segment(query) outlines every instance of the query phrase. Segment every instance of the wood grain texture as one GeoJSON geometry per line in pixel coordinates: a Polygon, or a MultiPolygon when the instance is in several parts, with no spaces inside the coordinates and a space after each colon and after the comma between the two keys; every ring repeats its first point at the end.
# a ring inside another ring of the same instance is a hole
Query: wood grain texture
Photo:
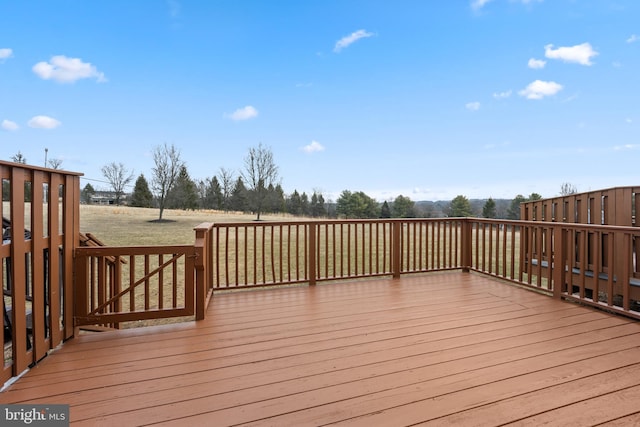
{"type": "Polygon", "coordinates": [[[220,294],[214,296],[203,321],[83,335],[67,343],[0,395],[0,403],[69,403],[72,425],[265,425],[272,426],[341,425],[393,426],[414,425],[585,425],[634,423],[640,418],[640,325],[636,321],[553,299],[476,274],[453,272],[408,277],[220,294]]]}

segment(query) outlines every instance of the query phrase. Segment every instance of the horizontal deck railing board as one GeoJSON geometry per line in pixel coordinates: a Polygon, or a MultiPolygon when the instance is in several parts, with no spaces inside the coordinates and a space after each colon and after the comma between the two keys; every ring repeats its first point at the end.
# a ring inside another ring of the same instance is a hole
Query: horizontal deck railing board
{"type": "MultiPolygon", "coordinates": [[[[630,321],[519,290],[476,275],[453,273],[369,282],[216,295],[203,322],[155,328],[159,334],[149,334],[150,330],[121,331],[79,338],[47,358],[37,371],[38,381],[27,381],[29,374],[0,397],[72,400],[72,420],[83,420],[87,426],[103,420],[112,423],[126,423],[126,416],[149,422],[171,419],[178,423],[230,424],[275,415],[265,423],[284,425],[339,421],[354,415],[370,414],[363,419],[376,423],[371,414],[432,397],[452,403],[445,408],[456,410],[454,402],[462,400],[471,407],[486,403],[493,385],[504,385],[494,399],[497,404],[516,391],[535,392],[538,383],[523,379],[551,378],[559,384],[599,372],[605,363],[611,370],[638,360],[636,344],[640,326],[630,321]],[[469,291],[464,307],[496,304],[497,311],[463,310],[450,297],[461,296],[461,290],[469,291]],[[78,363],[80,379],[57,382],[65,372],[72,372],[78,363]],[[344,336],[332,340],[331,329],[344,336]],[[256,317],[248,324],[247,309],[256,317]],[[85,344],[90,357],[81,358],[85,344]],[[292,325],[291,336],[282,336],[292,325]],[[263,335],[257,333],[264,322],[263,335]],[[49,365],[57,368],[48,374],[49,365]]],[[[424,420],[436,413],[420,411],[424,420]]]]}

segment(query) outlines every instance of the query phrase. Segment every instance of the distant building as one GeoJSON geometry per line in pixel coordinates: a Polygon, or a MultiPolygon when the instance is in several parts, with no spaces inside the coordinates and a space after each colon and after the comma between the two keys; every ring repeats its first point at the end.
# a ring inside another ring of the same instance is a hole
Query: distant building
{"type": "MultiPolygon", "coordinates": [[[[112,191],[95,191],[91,197],[91,204],[102,205],[116,205],[116,193],[112,191]]],[[[120,198],[120,205],[128,205],[128,201],[130,196],[129,194],[123,193],[120,198]]]]}

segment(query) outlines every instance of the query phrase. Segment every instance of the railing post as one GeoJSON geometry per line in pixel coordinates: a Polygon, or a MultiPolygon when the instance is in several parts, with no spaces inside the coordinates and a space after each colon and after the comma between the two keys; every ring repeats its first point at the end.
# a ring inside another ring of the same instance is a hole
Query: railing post
{"type": "Polygon", "coordinates": [[[27,359],[27,342],[29,338],[26,338],[26,294],[27,284],[25,255],[27,251],[24,232],[25,228],[25,188],[24,169],[14,168],[11,172],[10,195],[11,233],[11,275],[10,279],[12,296],[12,339],[14,362],[14,368],[13,375],[17,375],[26,369],[32,360],[27,359]]]}
{"type": "Polygon", "coordinates": [[[629,232],[620,232],[620,239],[622,242],[623,251],[620,255],[622,259],[622,270],[618,273],[618,277],[621,283],[623,299],[623,310],[628,312],[630,309],[630,283],[632,260],[632,255],[631,236],[629,232]]]}
{"type": "Polygon", "coordinates": [[[74,268],[75,272],[74,297],[75,302],[74,313],[74,328],[76,325],[76,318],[86,318],[88,314],[88,287],[90,282],[88,277],[89,273],[88,264],[91,260],[90,256],[82,254],[79,249],[76,249],[75,258],[75,264],[74,268]]]}
{"type": "Polygon", "coordinates": [[[566,277],[565,265],[568,265],[566,258],[563,226],[559,225],[553,225],[553,238],[552,255],[549,259],[549,266],[552,270],[551,276],[553,280],[553,297],[557,299],[561,299],[566,277]]]}
{"type": "Polygon", "coordinates": [[[398,221],[394,221],[392,224],[392,268],[393,278],[400,278],[401,272],[401,236],[402,222],[398,221]]]}
{"type": "Polygon", "coordinates": [[[313,286],[316,285],[316,280],[317,274],[316,270],[317,262],[317,248],[316,244],[317,238],[317,224],[314,222],[310,222],[308,225],[308,235],[309,255],[307,260],[308,266],[307,266],[309,285],[313,286]]]}
{"type": "Polygon", "coordinates": [[[207,283],[210,277],[210,273],[209,253],[211,249],[209,244],[210,242],[210,231],[212,227],[212,223],[202,223],[194,228],[196,233],[195,244],[196,257],[194,266],[195,268],[195,300],[195,319],[200,320],[204,319],[207,302],[207,283]]]}
{"type": "Polygon", "coordinates": [[[461,266],[463,272],[469,272],[472,264],[472,230],[473,224],[471,220],[467,218],[461,219],[461,266]]]}

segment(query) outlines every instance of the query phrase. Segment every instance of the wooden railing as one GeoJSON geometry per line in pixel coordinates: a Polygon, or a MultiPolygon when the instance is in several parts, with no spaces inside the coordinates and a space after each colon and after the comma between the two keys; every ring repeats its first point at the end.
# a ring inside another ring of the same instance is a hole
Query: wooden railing
{"type": "Polygon", "coordinates": [[[506,221],[470,218],[442,219],[321,221],[307,222],[223,223],[214,225],[211,253],[214,257],[213,289],[218,290],[263,286],[274,286],[335,280],[343,280],[387,275],[397,277],[403,274],[459,269],[487,274],[560,298],[572,299],[622,312],[633,317],[639,317],[637,300],[640,300],[640,276],[637,259],[640,248],[640,228],[523,221],[506,221]],[[619,269],[610,265],[613,259],[619,260],[619,269]]]}
{"type": "Polygon", "coordinates": [[[206,305],[211,292],[256,287],[307,284],[337,280],[345,280],[459,269],[487,274],[560,298],[571,299],[621,312],[639,319],[640,281],[637,258],[640,247],[640,228],[522,221],[505,221],[469,218],[439,219],[340,220],[287,222],[206,223],[196,227],[195,245],[163,247],[85,247],[76,249],[76,326],[99,324],[113,327],[120,323],[176,316],[204,318],[206,305]],[[620,259],[623,269],[616,269],[611,266],[612,259],[620,259]]]}
{"type": "Polygon", "coordinates": [[[638,258],[640,251],[640,228],[635,220],[640,203],[636,188],[617,189],[613,192],[563,199],[564,211],[588,218],[589,225],[558,221],[559,205],[530,205],[536,217],[519,222],[468,218],[355,220],[202,224],[196,227],[194,245],[143,247],[80,247],[79,174],[0,161],[2,192],[3,241],[0,247],[0,268],[3,291],[1,324],[4,332],[4,360],[0,378],[4,383],[44,357],[50,350],[74,335],[74,328],[95,325],[110,327],[170,317],[204,318],[206,306],[213,292],[260,286],[279,286],[386,276],[457,269],[483,273],[552,295],[611,310],[640,319],[640,274],[638,258]],[[615,210],[616,219],[631,222],[625,226],[600,225],[596,219],[606,222],[613,214],[612,199],[632,207],[623,215],[615,210]]]}
{"type": "Polygon", "coordinates": [[[390,275],[397,277],[405,273],[461,268],[461,220],[391,220],[340,220],[289,222],[220,223],[214,225],[211,253],[214,257],[213,286],[214,290],[303,283],[315,284],[320,281],[341,280],[390,275]]]}
{"type": "MultiPolygon", "coordinates": [[[[640,187],[626,186],[592,191],[527,202],[521,205],[521,219],[530,222],[547,222],[584,225],[589,227],[566,227],[564,232],[566,243],[565,250],[569,251],[572,276],[582,274],[578,287],[581,300],[590,296],[595,292],[594,300],[602,300],[602,296],[615,293],[623,296],[627,290],[631,300],[639,300],[640,284],[637,276],[636,257],[640,249],[640,241],[635,237],[640,229],[640,224],[637,220],[640,209],[640,187]],[[626,274],[635,286],[627,289],[619,283],[626,283],[626,274]],[[628,227],[627,229],[612,229],[605,226],[628,227]],[[627,257],[631,250],[631,258],[627,257]],[[603,286],[608,291],[602,291],[603,286]]],[[[531,246],[531,250],[536,250],[538,246],[544,242],[545,236],[543,231],[539,236],[531,234],[523,244],[531,246]]],[[[547,264],[546,255],[549,250],[540,246],[538,253],[532,253],[532,260],[541,259],[541,269],[547,264]]],[[[622,306],[627,307],[629,298],[622,297],[622,306]]]]}
{"type": "Polygon", "coordinates": [[[161,247],[95,247],[77,248],[76,253],[76,276],[79,283],[87,283],[89,286],[79,286],[76,291],[75,326],[102,325],[108,327],[118,327],[120,323],[154,319],[194,315],[195,266],[194,261],[196,254],[194,246],[181,245],[161,247]]]}
{"type": "Polygon", "coordinates": [[[469,219],[467,223],[472,242],[470,270],[492,275],[550,295],[607,309],[640,319],[640,267],[638,258],[640,253],[640,228],[546,222],[516,221],[504,221],[469,219]]]}
{"type": "Polygon", "coordinates": [[[195,228],[196,240],[194,245],[124,247],[93,246],[76,248],[75,269],[77,285],[75,291],[75,327],[97,325],[107,328],[120,328],[122,323],[148,321],[177,317],[204,318],[204,310],[210,288],[206,283],[211,283],[212,259],[209,251],[211,224],[202,224],[195,228]]]}
{"type": "Polygon", "coordinates": [[[3,220],[3,241],[0,247],[0,264],[3,293],[2,304],[3,313],[0,319],[4,334],[3,346],[4,354],[0,378],[1,383],[22,372],[28,367],[44,357],[50,349],[57,347],[62,341],[73,336],[73,253],[78,243],[79,225],[79,186],[80,174],[0,161],[0,178],[2,182],[2,203],[0,209],[3,220]]]}
{"type": "Polygon", "coordinates": [[[640,187],[626,186],[628,187],[617,187],[550,198],[530,201],[522,203],[520,208],[521,214],[520,219],[527,221],[562,222],[569,223],[626,226],[640,226],[636,221],[637,215],[640,210],[640,187]]]}
{"type": "MultiPolygon", "coordinates": [[[[171,317],[204,318],[207,303],[213,292],[261,286],[279,286],[389,276],[458,269],[486,274],[560,298],[574,300],[640,319],[640,274],[638,260],[640,249],[640,228],[527,221],[505,221],[471,218],[222,223],[218,224],[204,223],[195,228],[194,245],[123,247],[75,247],[75,264],[69,258],[65,235],[37,238],[43,229],[31,219],[31,231],[25,232],[24,212],[12,208],[11,243],[0,246],[5,293],[4,306],[10,312],[11,354],[4,368],[5,379],[34,363],[54,344],[71,335],[70,327],[121,327],[171,317]],[[70,274],[76,274],[73,292],[66,285],[71,282],[70,274]]],[[[49,215],[48,233],[52,235],[74,224],[61,220],[54,213],[49,215]],[[56,230],[49,224],[64,224],[56,230]]],[[[21,185],[17,184],[14,197],[22,198],[21,185]]]]}

